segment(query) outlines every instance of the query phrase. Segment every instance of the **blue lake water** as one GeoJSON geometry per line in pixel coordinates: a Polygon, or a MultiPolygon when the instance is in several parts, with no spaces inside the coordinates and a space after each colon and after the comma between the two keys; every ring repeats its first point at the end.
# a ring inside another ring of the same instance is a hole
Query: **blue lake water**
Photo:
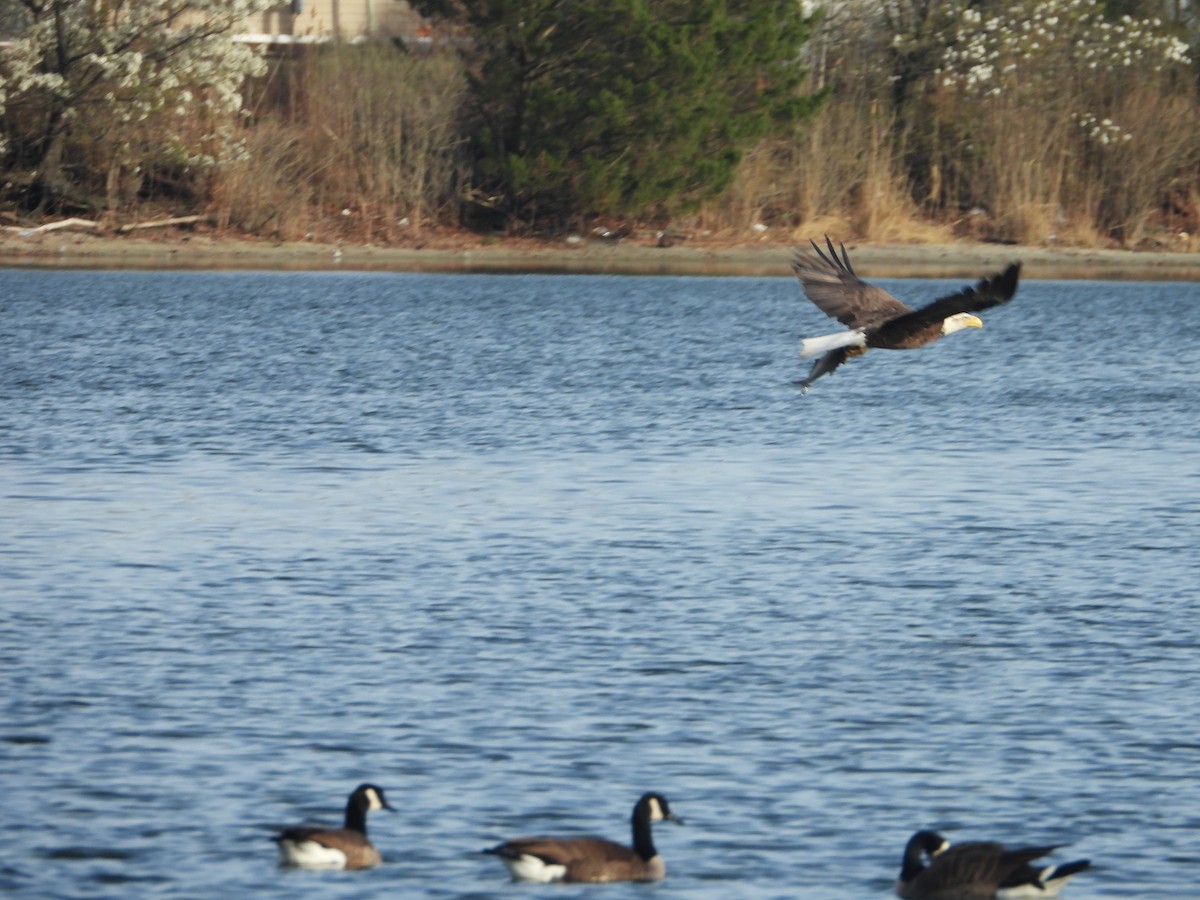
{"type": "MultiPolygon", "coordinates": [[[[5,834],[0,893],[25,897],[470,897],[887,898],[906,837],[919,827],[1013,843],[1070,843],[1054,859],[1092,858],[1065,897],[1195,897],[1200,837],[1200,284],[1027,282],[1011,305],[985,314],[986,326],[913,353],[871,352],[800,395],[797,339],[836,330],[787,278],[751,278],[0,271],[0,784],[5,834]],[[654,831],[669,874],[662,884],[559,889],[515,884],[482,848],[519,833],[597,833],[627,841],[629,809],[644,790],[662,791],[688,825],[654,831]],[[399,811],[369,821],[385,865],[351,873],[280,871],[270,837],[281,824],[339,820],[347,793],[362,780],[382,785],[399,811]]],[[[893,281],[882,284],[916,303],[960,283],[893,281]]]]}

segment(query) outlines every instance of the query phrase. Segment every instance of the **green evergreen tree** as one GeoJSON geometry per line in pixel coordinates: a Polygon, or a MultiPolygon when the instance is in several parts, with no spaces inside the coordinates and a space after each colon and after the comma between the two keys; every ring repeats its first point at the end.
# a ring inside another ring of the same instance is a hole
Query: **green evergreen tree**
{"type": "Polygon", "coordinates": [[[513,226],[555,228],[592,215],[623,217],[669,216],[711,198],[729,184],[747,141],[788,128],[817,104],[799,92],[803,74],[798,54],[811,29],[798,0],[607,0],[451,0],[450,4],[433,1],[419,5],[427,15],[452,9],[470,25],[475,119],[472,129],[477,186],[513,226]]]}

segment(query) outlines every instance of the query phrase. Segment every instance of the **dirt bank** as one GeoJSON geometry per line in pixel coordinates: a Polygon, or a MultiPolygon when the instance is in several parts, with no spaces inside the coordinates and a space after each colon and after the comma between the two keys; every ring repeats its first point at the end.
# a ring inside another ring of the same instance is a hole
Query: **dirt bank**
{"type": "MultiPolygon", "coordinates": [[[[227,239],[185,232],[149,238],[55,232],[28,236],[11,233],[0,236],[0,266],[117,269],[197,269],[340,270],[729,275],[788,275],[793,243],[767,240],[751,243],[686,242],[667,248],[648,242],[494,240],[475,236],[443,236],[409,246],[338,245],[227,239]]],[[[1200,281],[1200,254],[1017,246],[964,242],[952,244],[850,244],[851,258],[859,274],[868,277],[924,277],[975,278],[1014,259],[1024,261],[1026,279],[1179,280],[1200,281]]]]}

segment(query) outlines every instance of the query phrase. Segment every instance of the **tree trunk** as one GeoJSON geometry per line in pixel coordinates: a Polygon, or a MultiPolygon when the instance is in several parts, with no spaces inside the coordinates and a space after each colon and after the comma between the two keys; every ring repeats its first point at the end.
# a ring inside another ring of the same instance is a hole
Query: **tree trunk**
{"type": "Polygon", "coordinates": [[[39,214],[45,213],[48,207],[67,192],[68,186],[62,170],[62,161],[66,130],[66,119],[62,110],[54,109],[50,113],[45,129],[41,158],[36,167],[33,185],[38,194],[37,204],[34,211],[39,214]]]}

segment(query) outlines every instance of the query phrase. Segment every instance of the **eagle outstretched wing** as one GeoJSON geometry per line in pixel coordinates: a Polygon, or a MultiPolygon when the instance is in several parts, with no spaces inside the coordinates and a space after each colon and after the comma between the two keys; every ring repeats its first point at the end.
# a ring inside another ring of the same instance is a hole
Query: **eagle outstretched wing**
{"type": "Polygon", "coordinates": [[[797,253],[792,265],[808,299],[826,314],[852,329],[868,329],[911,312],[910,308],[887,292],[858,278],[851,267],[843,244],[840,258],[830,239],[826,236],[828,255],[814,242],[810,241],[815,252],[815,257],[804,252],[797,253]]]}
{"type": "Polygon", "coordinates": [[[919,309],[905,313],[889,320],[879,326],[876,333],[880,341],[891,343],[902,343],[907,335],[920,331],[930,325],[960,313],[973,313],[1006,303],[1016,294],[1021,264],[1017,262],[1011,264],[1001,273],[984,278],[975,287],[969,287],[937,300],[919,309]]]}

